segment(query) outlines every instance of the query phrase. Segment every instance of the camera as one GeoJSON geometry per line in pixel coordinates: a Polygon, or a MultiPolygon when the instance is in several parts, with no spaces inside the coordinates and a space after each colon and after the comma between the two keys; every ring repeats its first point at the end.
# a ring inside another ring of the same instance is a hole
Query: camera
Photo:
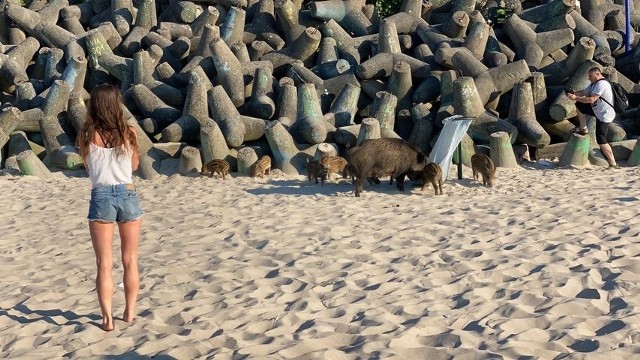
{"type": "Polygon", "coordinates": [[[574,90],[570,87],[566,86],[565,88],[564,86],[564,93],[567,94],[574,93],[574,90]]]}

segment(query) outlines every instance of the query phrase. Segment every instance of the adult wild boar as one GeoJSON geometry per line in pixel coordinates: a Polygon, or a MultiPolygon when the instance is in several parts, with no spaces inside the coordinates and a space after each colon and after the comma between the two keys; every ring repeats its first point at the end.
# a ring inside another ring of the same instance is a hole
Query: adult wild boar
{"type": "Polygon", "coordinates": [[[349,174],[355,178],[355,183],[356,187],[355,196],[359,197],[363,189],[363,180],[369,177],[380,177],[390,175],[396,179],[398,189],[404,192],[404,179],[407,174],[412,171],[419,172],[424,168],[427,162],[427,157],[418,149],[410,145],[402,139],[394,138],[385,138],[381,139],[371,139],[363,141],[360,145],[349,150],[349,174]]]}

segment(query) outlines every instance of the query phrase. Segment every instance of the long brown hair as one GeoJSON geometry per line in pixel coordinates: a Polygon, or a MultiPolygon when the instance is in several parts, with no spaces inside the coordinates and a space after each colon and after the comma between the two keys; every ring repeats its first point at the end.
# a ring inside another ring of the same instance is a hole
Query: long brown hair
{"type": "Polygon", "coordinates": [[[138,151],[137,139],[130,129],[124,117],[124,113],[122,109],[122,100],[120,92],[114,85],[108,84],[103,84],[96,87],[92,90],[87,108],[87,114],[86,119],[77,138],[77,144],[80,149],[80,154],[84,160],[89,153],[89,147],[96,131],[104,143],[104,147],[113,148],[117,156],[121,156],[126,150],[138,151]]]}

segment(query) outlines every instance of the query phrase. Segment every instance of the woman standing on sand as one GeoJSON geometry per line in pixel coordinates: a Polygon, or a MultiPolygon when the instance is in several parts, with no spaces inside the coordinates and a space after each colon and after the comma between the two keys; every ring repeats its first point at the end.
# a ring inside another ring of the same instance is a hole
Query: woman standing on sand
{"type": "Polygon", "coordinates": [[[124,272],[123,278],[126,304],[123,317],[124,322],[131,322],[135,316],[135,305],[139,289],[139,278],[137,260],[137,251],[140,233],[142,212],[132,180],[132,172],[137,169],[139,162],[137,131],[128,125],[123,115],[121,94],[114,85],[104,84],[93,88],[89,101],[86,120],[78,136],[77,143],[86,169],[92,184],[91,197],[88,216],[90,233],[97,264],[96,288],[103,319],[102,330],[109,331],[114,329],[112,310],[113,283],[112,276],[113,259],[112,254],[112,242],[114,235],[115,224],[117,221],[121,242],[121,253],[124,272]]]}

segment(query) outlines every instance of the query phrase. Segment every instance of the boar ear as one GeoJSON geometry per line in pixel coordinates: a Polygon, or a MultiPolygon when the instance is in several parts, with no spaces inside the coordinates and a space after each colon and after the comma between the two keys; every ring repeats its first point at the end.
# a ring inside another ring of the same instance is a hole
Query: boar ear
{"type": "Polygon", "coordinates": [[[417,157],[417,159],[418,163],[425,162],[426,162],[427,159],[426,158],[425,154],[421,152],[418,152],[417,157]]]}

